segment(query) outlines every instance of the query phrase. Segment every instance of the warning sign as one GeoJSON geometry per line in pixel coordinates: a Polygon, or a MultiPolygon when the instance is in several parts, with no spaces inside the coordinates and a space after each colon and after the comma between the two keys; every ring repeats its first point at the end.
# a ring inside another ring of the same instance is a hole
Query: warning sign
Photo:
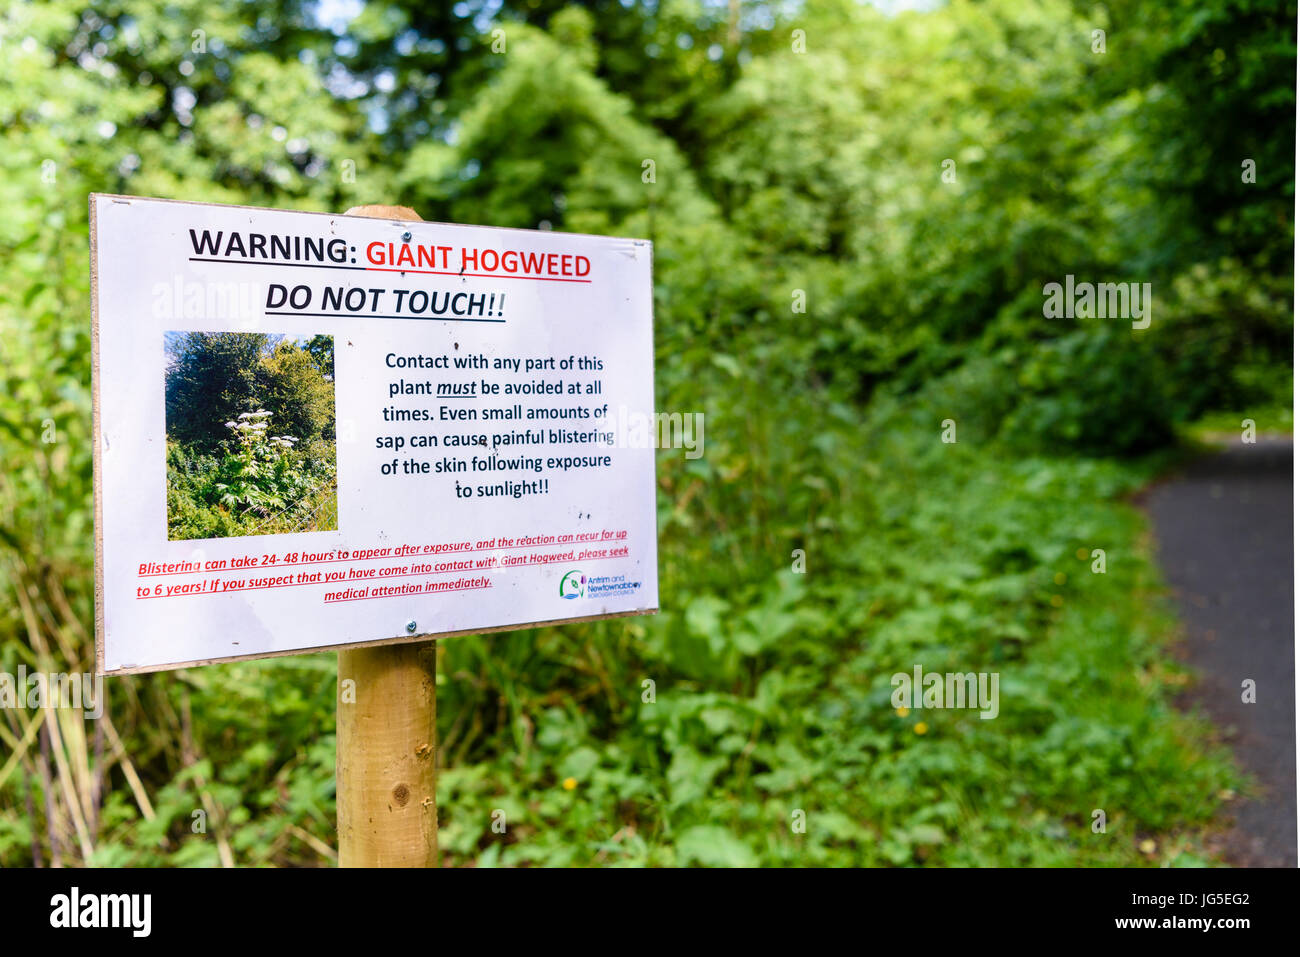
{"type": "Polygon", "coordinates": [[[654,463],[651,244],[640,240],[414,222],[95,195],[91,197],[94,339],[96,571],[99,668],[104,673],[130,673],[225,660],[655,611],[657,605],[654,463]]]}

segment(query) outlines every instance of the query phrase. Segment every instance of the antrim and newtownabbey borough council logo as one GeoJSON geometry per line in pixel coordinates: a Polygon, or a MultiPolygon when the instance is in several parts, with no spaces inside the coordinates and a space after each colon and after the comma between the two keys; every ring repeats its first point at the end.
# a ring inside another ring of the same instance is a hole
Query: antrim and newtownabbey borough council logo
{"type": "Polygon", "coordinates": [[[579,570],[573,570],[566,573],[561,579],[559,589],[560,596],[566,599],[576,599],[586,596],[586,576],[579,570]]]}
{"type": "Polygon", "coordinates": [[[560,580],[559,593],[563,599],[587,599],[598,600],[606,598],[627,595],[640,590],[642,581],[629,581],[626,575],[604,576],[586,576],[581,570],[575,569],[566,573],[560,580]]]}

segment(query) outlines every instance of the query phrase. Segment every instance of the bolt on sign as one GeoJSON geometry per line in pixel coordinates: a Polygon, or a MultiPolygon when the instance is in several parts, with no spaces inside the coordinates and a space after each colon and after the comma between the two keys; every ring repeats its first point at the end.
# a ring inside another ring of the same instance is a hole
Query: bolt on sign
{"type": "Polygon", "coordinates": [[[379,219],[94,194],[90,200],[93,307],[97,650],[100,673],[135,673],[220,661],[653,612],[658,604],[653,422],[652,245],[643,240],[379,219]]]}

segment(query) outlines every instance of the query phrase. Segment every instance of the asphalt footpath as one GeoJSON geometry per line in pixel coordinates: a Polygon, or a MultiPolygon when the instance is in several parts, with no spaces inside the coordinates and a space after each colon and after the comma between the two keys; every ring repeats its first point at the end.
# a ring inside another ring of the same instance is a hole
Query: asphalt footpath
{"type": "Polygon", "coordinates": [[[1292,445],[1290,439],[1259,438],[1256,444],[1235,443],[1148,489],[1141,500],[1153,522],[1158,557],[1185,625],[1184,658],[1201,677],[1188,700],[1210,718],[1256,785],[1226,805],[1231,822],[1218,848],[1226,862],[1239,866],[1297,867],[1292,445]],[[1244,679],[1255,681],[1256,703],[1242,702],[1244,679]]]}

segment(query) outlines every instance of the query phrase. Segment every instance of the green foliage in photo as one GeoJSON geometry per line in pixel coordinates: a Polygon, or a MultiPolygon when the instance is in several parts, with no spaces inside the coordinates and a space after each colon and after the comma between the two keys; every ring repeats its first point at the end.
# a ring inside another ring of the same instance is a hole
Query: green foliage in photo
{"type": "Polygon", "coordinates": [[[263,333],[169,333],[169,364],[166,377],[168,536],[172,540],[337,529],[337,490],[334,447],[333,339],[318,335],[302,344],[263,333]]]}

